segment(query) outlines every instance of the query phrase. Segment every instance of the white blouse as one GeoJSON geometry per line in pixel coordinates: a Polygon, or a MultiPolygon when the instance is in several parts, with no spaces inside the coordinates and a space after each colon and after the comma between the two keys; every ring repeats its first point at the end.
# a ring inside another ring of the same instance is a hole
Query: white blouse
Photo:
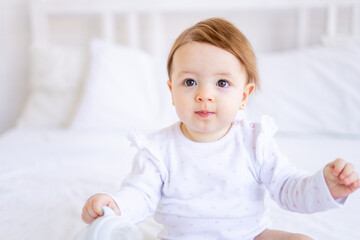
{"type": "Polygon", "coordinates": [[[142,135],[134,132],[129,136],[133,143],[138,147],[139,151],[134,160],[132,171],[124,181],[120,191],[112,195],[120,208],[122,216],[127,218],[131,221],[137,223],[154,214],[155,219],[165,227],[158,236],[162,239],[193,240],[238,239],[251,240],[271,225],[266,213],[265,195],[267,194],[283,208],[292,211],[307,213],[321,211],[340,206],[346,200],[335,201],[332,197],[325,182],[322,169],[313,175],[298,170],[289,164],[288,160],[279,150],[273,138],[276,128],[271,118],[263,117],[260,123],[254,123],[244,120],[235,120],[229,132],[222,138],[217,141],[205,143],[194,142],[188,139],[181,133],[180,122],[150,135],[142,135]]]}

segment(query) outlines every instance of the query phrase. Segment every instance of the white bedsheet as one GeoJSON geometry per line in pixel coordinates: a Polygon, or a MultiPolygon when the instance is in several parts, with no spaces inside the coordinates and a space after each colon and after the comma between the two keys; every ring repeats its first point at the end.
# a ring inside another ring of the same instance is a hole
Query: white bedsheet
{"type": "Polygon", "coordinates": [[[89,196],[98,192],[114,192],[120,184],[123,177],[131,168],[132,157],[135,152],[123,134],[104,132],[28,131],[18,131],[14,130],[0,137],[0,239],[28,240],[51,239],[72,239],[75,234],[85,226],[82,222],[80,216],[83,205],[89,196]]]}
{"type": "MultiPolygon", "coordinates": [[[[325,212],[307,215],[308,214],[301,214],[286,212],[280,209],[270,201],[271,209],[270,214],[273,220],[273,227],[279,229],[295,232],[300,232],[305,233],[317,240],[360,240],[360,231],[358,225],[360,221],[360,190],[359,190],[351,195],[343,207],[325,212]]],[[[281,149],[290,159],[295,166],[308,171],[313,172],[321,168],[334,159],[341,157],[348,161],[352,162],[359,171],[360,161],[359,155],[360,143],[360,138],[343,138],[334,136],[308,135],[300,137],[277,137],[278,143],[281,149]]]]}
{"type": "MultiPolygon", "coordinates": [[[[103,132],[87,132],[56,130],[32,131],[15,129],[0,136],[0,238],[9,240],[70,239],[84,226],[80,218],[82,207],[87,198],[97,192],[111,192],[116,190],[125,174],[130,170],[132,158],[136,150],[132,148],[123,133],[103,132]]],[[[343,208],[323,213],[304,215],[282,211],[270,202],[271,208],[270,214],[273,219],[273,228],[305,233],[318,240],[360,240],[360,232],[357,225],[360,221],[360,191],[352,195],[343,208]]],[[[288,137],[278,137],[279,146],[290,157],[295,165],[309,171],[315,171],[336,157],[341,156],[360,166],[358,150],[360,146],[360,139],[344,139],[320,136],[304,136],[300,138],[288,137]]],[[[145,234],[145,239],[154,239],[160,227],[151,219],[140,225],[145,234]]]]}

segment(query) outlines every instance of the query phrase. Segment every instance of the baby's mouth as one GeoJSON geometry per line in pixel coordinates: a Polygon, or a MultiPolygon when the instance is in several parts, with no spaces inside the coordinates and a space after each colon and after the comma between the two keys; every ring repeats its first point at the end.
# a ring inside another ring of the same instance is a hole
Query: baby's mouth
{"type": "Polygon", "coordinates": [[[211,116],[216,113],[204,110],[200,110],[202,111],[196,111],[195,113],[202,118],[206,118],[211,116]]]}

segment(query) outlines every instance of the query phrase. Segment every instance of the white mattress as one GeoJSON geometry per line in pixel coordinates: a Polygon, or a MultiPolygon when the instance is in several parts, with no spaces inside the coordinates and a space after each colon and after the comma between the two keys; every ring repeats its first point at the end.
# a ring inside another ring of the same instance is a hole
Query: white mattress
{"type": "MultiPolygon", "coordinates": [[[[12,130],[0,137],[0,239],[29,240],[49,239],[56,240],[72,239],[75,234],[85,226],[81,221],[80,215],[83,205],[89,196],[97,192],[111,192],[116,190],[125,174],[130,170],[132,158],[136,150],[131,147],[124,134],[111,132],[88,132],[56,130],[36,131],[12,130]]],[[[271,208],[269,213],[273,220],[273,228],[297,232],[302,232],[309,235],[318,240],[360,240],[360,232],[357,225],[360,221],[360,191],[352,195],[343,208],[317,214],[307,215],[285,212],[270,202],[271,208]]],[[[360,167],[359,155],[357,151],[360,145],[360,139],[344,139],[321,136],[304,136],[300,138],[288,137],[278,137],[279,146],[292,160],[295,165],[309,171],[315,171],[340,155],[360,167]]],[[[145,239],[156,239],[156,234],[161,227],[150,219],[140,226],[145,235],[145,239]]]]}

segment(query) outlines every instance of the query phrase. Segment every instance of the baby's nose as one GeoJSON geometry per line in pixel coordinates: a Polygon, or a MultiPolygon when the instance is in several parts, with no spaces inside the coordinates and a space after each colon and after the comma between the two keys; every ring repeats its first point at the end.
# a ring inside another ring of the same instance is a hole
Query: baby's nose
{"type": "Polygon", "coordinates": [[[215,101],[215,97],[214,96],[211,92],[211,91],[203,89],[199,91],[196,96],[195,100],[198,102],[213,102],[215,101]]]}

